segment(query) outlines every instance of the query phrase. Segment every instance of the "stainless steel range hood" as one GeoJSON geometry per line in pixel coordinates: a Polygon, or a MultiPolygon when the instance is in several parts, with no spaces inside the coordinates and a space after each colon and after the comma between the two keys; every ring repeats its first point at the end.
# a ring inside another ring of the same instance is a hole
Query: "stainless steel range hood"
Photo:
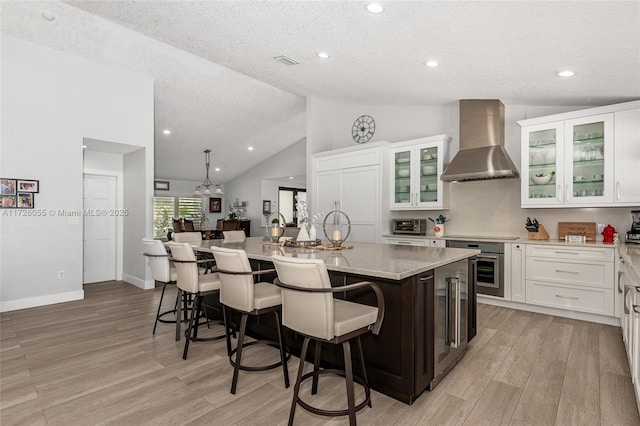
{"type": "Polygon", "coordinates": [[[460,150],[444,171],[441,180],[454,182],[505,178],[519,178],[519,173],[504,147],[504,106],[500,100],[460,100],[460,150]]]}

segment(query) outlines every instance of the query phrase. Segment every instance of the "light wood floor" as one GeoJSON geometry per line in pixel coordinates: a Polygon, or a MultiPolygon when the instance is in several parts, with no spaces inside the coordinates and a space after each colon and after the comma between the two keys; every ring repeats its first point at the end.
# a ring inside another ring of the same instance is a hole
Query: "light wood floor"
{"type": "MultiPolygon", "coordinates": [[[[160,291],[143,291],[120,281],[85,285],[85,300],[1,314],[0,404],[2,425],[89,425],[104,424],[127,425],[203,424],[216,425],[278,425],[287,423],[292,388],[284,389],[281,370],[258,373],[241,372],[237,396],[229,393],[232,371],[227,359],[224,341],[192,343],[187,362],[181,359],[182,342],[175,342],[173,324],[159,324],[157,335],[150,334],[160,291]]],[[[358,423],[365,425],[432,425],[455,424],[484,425],[516,424],[537,425],[640,425],[619,328],[484,305],[479,305],[479,331],[463,360],[433,392],[425,392],[411,407],[376,392],[372,394],[373,408],[358,413],[358,423]]],[[[327,406],[346,405],[342,381],[329,378],[321,379],[319,395],[305,398],[311,403],[327,406]]],[[[315,416],[298,407],[295,423],[299,425],[347,424],[346,418],[327,418],[315,416]]],[[[298,359],[293,357],[288,365],[294,378],[298,359]]],[[[252,358],[268,356],[253,349],[252,358]]],[[[176,293],[169,293],[166,300],[170,304],[176,293]]]]}

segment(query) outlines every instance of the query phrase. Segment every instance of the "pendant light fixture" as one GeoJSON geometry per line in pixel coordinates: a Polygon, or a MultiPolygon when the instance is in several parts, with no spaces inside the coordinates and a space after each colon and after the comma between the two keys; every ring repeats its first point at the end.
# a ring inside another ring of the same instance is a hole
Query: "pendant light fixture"
{"type": "Polygon", "coordinates": [[[206,177],[201,185],[196,186],[196,189],[193,194],[194,196],[207,195],[224,195],[219,183],[212,183],[209,177],[210,160],[210,156],[211,150],[209,149],[204,150],[205,156],[206,177]],[[213,194],[210,189],[213,185],[216,187],[213,194]]]}

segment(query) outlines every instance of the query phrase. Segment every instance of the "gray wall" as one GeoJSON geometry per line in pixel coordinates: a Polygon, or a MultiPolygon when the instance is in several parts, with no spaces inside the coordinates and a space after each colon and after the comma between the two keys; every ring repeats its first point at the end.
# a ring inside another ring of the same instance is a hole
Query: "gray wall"
{"type": "Polygon", "coordinates": [[[236,198],[241,202],[246,200],[247,204],[246,217],[251,220],[251,236],[262,235],[261,225],[262,221],[262,179],[274,179],[289,176],[304,175],[306,171],[306,140],[302,139],[286,149],[276,154],[257,166],[251,169],[241,176],[225,184],[225,197],[223,207],[223,213],[236,198]]]}

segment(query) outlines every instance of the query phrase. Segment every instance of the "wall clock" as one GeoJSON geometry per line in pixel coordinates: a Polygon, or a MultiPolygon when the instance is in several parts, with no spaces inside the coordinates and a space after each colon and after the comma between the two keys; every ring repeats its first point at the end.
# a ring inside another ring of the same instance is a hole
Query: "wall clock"
{"type": "Polygon", "coordinates": [[[353,125],[352,130],[352,137],[356,143],[365,143],[369,141],[372,137],[375,131],[375,121],[371,116],[367,115],[362,115],[356,119],[353,125]]]}

